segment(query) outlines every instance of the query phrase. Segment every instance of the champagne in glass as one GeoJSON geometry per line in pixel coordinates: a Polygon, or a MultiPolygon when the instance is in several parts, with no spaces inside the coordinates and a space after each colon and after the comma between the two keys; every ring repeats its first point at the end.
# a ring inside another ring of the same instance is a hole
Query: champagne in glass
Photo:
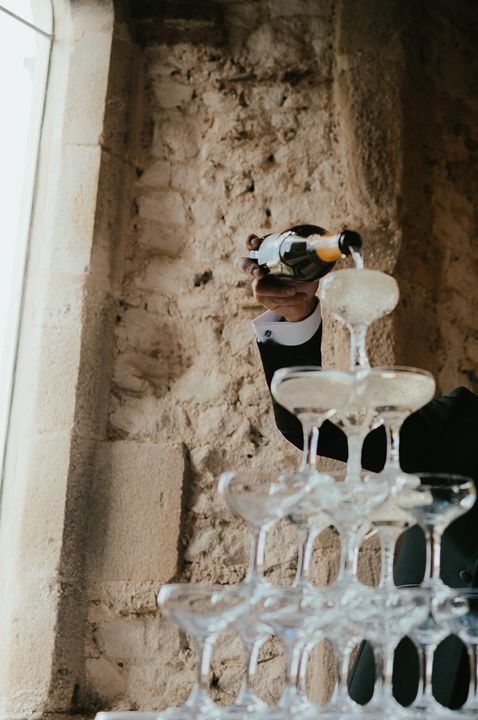
{"type": "Polygon", "coordinates": [[[354,387],[354,378],[348,373],[335,370],[322,371],[318,366],[299,366],[288,368],[282,368],[274,374],[271,386],[271,391],[275,400],[298,418],[302,424],[304,435],[304,452],[300,472],[316,473],[316,464],[319,430],[324,421],[332,417],[338,410],[346,407],[350,401],[354,387]]]}
{"type": "Polygon", "coordinates": [[[321,301],[332,313],[334,317],[346,325],[350,331],[351,341],[351,368],[360,367],[369,367],[369,362],[366,350],[366,334],[368,326],[376,320],[392,312],[396,306],[399,298],[398,286],[394,278],[380,271],[368,269],[348,269],[337,270],[320,281],[319,296],[321,301]]]}
{"type": "Polygon", "coordinates": [[[436,386],[434,378],[428,371],[412,367],[394,366],[387,367],[375,367],[369,370],[359,371],[358,375],[364,380],[358,387],[358,392],[374,410],[375,414],[384,424],[387,432],[388,442],[386,463],[383,473],[389,476],[392,485],[401,472],[399,458],[399,435],[402,424],[408,416],[425,405],[433,398],[436,386]]]}

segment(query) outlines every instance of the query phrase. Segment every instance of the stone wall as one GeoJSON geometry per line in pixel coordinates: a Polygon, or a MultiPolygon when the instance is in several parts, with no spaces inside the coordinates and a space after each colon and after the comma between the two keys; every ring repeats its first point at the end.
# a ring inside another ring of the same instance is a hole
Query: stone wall
{"type": "Polygon", "coordinates": [[[465,385],[477,391],[478,344],[475,306],[478,300],[477,277],[478,244],[476,240],[478,222],[474,202],[477,190],[477,85],[478,61],[474,40],[478,27],[476,8],[472,3],[426,2],[417,20],[416,42],[409,44],[408,67],[404,99],[404,133],[407,151],[404,157],[401,205],[400,212],[403,238],[396,270],[404,299],[396,315],[395,333],[398,359],[402,362],[427,367],[436,375],[440,392],[447,393],[456,386],[465,385]],[[410,343],[410,337],[417,337],[417,343],[410,343]]]}
{"type": "MultiPolygon", "coordinates": [[[[144,50],[145,69],[143,146],[138,153],[131,234],[117,310],[116,351],[107,443],[99,452],[92,530],[87,638],[87,694],[98,707],[163,707],[183,700],[192,678],[195,659],[186,638],[159,618],[153,597],[159,583],[172,579],[228,583],[240,581],[246,570],[249,539],[244,524],[231,516],[215,491],[219,474],[228,468],[269,466],[294,468],[299,454],[284,441],[274,426],[250,322],[260,311],[246,282],[232,267],[233,259],[241,252],[245,235],[310,219],[333,229],[346,224],[374,233],[382,220],[372,206],[363,214],[350,193],[341,128],[342,116],[348,109],[345,91],[336,88],[337,40],[335,3],[302,3],[293,13],[289,3],[230,3],[224,7],[226,44],[154,43],[144,50]],[[169,506],[162,496],[168,485],[173,497],[169,506]],[[127,461],[127,472],[120,469],[130,452],[138,461],[127,461]],[[149,512],[158,509],[157,526],[149,512]],[[164,462],[169,462],[169,474],[164,476],[164,462]]],[[[214,668],[213,696],[229,701],[237,690],[243,665],[239,639],[230,636],[218,650],[214,668]]],[[[284,523],[270,533],[267,557],[273,582],[288,584],[294,575],[296,549],[293,530],[284,523]]],[[[276,699],[281,687],[282,662],[280,645],[274,641],[263,650],[258,691],[269,701],[276,699]]],[[[323,537],[317,559],[317,579],[325,582],[336,563],[337,544],[331,532],[323,537]]],[[[343,335],[331,329],[325,350],[330,363],[347,361],[343,335]]],[[[392,360],[381,330],[375,339],[374,356],[392,360]]]]}

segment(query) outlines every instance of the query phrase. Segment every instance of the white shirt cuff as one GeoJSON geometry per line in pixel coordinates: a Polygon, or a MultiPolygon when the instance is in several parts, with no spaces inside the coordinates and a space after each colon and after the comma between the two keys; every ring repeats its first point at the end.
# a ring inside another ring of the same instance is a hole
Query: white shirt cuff
{"type": "Polygon", "coordinates": [[[313,313],[302,321],[290,322],[283,321],[280,315],[268,310],[251,322],[259,342],[266,342],[271,341],[281,345],[291,346],[303,344],[312,338],[317,331],[321,323],[320,303],[317,306],[313,313]]]}

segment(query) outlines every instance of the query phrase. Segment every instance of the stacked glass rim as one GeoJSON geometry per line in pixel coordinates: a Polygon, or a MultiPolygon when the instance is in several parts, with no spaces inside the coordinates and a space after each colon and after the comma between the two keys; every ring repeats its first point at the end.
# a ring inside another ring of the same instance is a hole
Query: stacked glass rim
{"type": "Polygon", "coordinates": [[[325,370],[316,366],[284,367],[275,373],[270,390],[275,400],[301,421],[304,438],[302,462],[294,474],[262,470],[241,470],[222,474],[218,488],[230,510],[249,525],[252,540],[250,566],[242,583],[230,586],[179,583],[162,587],[157,597],[162,613],[191,636],[198,656],[197,681],[186,703],[166,710],[158,716],[165,720],[197,718],[253,718],[262,719],[371,717],[406,718],[478,717],[478,591],[450,589],[440,578],[441,537],[450,523],[471,509],[475,501],[475,483],[468,477],[443,473],[405,473],[400,466],[400,430],[407,417],[434,399],[435,382],[430,372],[409,366],[370,367],[366,343],[367,326],[393,311],[400,297],[395,279],[383,272],[364,268],[361,258],[354,252],[356,267],[333,272],[321,280],[319,295],[322,305],[350,330],[350,370],[325,370]],[[230,626],[241,634],[247,658],[247,668],[240,692],[233,704],[223,707],[212,701],[209,691],[210,662],[217,637],[230,626]],[[460,638],[468,651],[470,683],[466,703],[452,711],[439,702],[432,687],[433,658],[438,646],[450,633],[460,638]],[[289,588],[273,585],[265,576],[265,544],[268,531],[283,517],[295,525],[299,547],[296,577],[289,588]],[[279,636],[286,658],[286,679],[280,699],[274,707],[265,703],[253,690],[260,649],[271,635],[279,636]],[[426,565],[422,582],[398,587],[393,576],[398,537],[414,524],[422,529],[426,544],[426,565]],[[318,587],[311,582],[311,563],[316,537],[331,525],[338,531],[341,549],[338,574],[330,585],[318,587]],[[315,704],[308,691],[307,679],[311,652],[324,639],[332,645],[336,668],[334,687],[325,704],[315,704]],[[316,463],[320,429],[327,420],[346,433],[349,459],[342,471],[320,472],[316,463]],[[367,533],[377,533],[381,550],[381,571],[377,587],[363,584],[357,576],[358,549],[367,533]],[[405,703],[396,691],[401,673],[410,670],[395,663],[396,649],[404,637],[414,644],[417,670],[415,694],[405,703]],[[385,467],[378,473],[362,468],[362,449],[366,435],[383,425],[387,444],[385,467]],[[359,681],[368,658],[372,668],[371,692],[364,698],[359,681]]]}

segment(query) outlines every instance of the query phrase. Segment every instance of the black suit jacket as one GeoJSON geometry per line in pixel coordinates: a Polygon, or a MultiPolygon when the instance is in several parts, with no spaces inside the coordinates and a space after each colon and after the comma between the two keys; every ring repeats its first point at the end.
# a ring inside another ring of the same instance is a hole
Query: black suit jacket
{"type": "MultiPolygon", "coordinates": [[[[400,460],[403,470],[410,472],[448,472],[466,475],[478,481],[478,454],[476,447],[478,436],[478,396],[461,386],[448,395],[434,400],[406,420],[401,431],[400,460]]],[[[478,587],[478,502],[468,513],[452,523],[446,531],[443,538],[441,576],[445,583],[453,587],[478,587]]],[[[468,663],[463,646],[457,638],[449,637],[438,649],[435,661],[433,686],[436,697],[448,707],[459,707],[466,697],[468,684],[468,663]]],[[[322,327],[307,343],[296,346],[284,346],[272,342],[258,343],[268,387],[275,371],[282,367],[321,364],[321,341],[322,327]]],[[[416,527],[404,532],[395,570],[396,584],[416,584],[422,581],[425,567],[425,549],[423,533],[416,527]]],[[[404,640],[396,651],[395,695],[404,705],[412,701],[416,691],[416,654],[410,641],[404,640]]],[[[350,689],[352,695],[358,702],[366,702],[373,689],[374,668],[371,647],[364,645],[353,671],[350,689]]],[[[347,460],[347,443],[344,434],[330,422],[325,422],[320,432],[318,454],[343,461],[347,460]]],[[[385,430],[379,428],[368,435],[363,447],[362,464],[364,468],[377,472],[384,466],[386,447],[385,430]]],[[[276,424],[285,437],[301,450],[303,445],[302,429],[296,417],[272,400],[276,424]]]]}

